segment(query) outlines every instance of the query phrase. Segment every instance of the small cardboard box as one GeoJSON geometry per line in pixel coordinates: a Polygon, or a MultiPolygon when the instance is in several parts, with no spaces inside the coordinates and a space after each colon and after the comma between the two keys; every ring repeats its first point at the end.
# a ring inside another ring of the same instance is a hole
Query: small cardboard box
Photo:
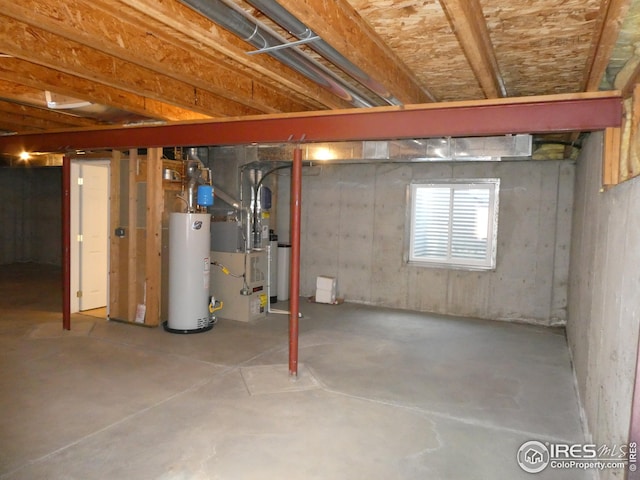
{"type": "Polygon", "coordinates": [[[315,301],[317,303],[336,304],[336,296],[335,291],[333,291],[322,289],[316,289],[315,301]]]}
{"type": "Polygon", "coordinates": [[[334,277],[322,276],[318,276],[316,282],[316,289],[330,291],[335,293],[337,285],[336,278],[334,277]]]}

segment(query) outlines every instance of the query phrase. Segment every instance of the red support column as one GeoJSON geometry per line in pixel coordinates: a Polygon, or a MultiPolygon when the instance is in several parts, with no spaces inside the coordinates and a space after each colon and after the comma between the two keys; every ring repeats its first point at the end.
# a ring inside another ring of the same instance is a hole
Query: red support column
{"type": "Polygon", "coordinates": [[[70,330],[70,312],[71,308],[70,301],[70,247],[71,243],[70,230],[71,205],[70,200],[71,172],[71,158],[65,155],[63,159],[62,176],[62,304],[63,330],[70,330]]]}
{"type": "Polygon", "coordinates": [[[301,218],[301,194],[302,172],[302,151],[299,147],[295,147],[294,154],[291,178],[291,200],[290,213],[291,217],[290,230],[291,247],[290,272],[290,305],[289,328],[289,376],[298,376],[298,338],[300,274],[300,240],[301,218]]]}

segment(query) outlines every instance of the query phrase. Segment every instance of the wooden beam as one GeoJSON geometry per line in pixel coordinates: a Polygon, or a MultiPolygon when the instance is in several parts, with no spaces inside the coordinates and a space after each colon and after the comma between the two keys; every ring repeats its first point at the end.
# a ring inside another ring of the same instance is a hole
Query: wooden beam
{"type": "Polygon", "coordinates": [[[623,97],[628,97],[634,94],[634,90],[640,83],[640,62],[638,62],[635,68],[626,80],[624,84],[621,89],[623,97]]]}
{"type": "Polygon", "coordinates": [[[256,89],[254,79],[239,69],[230,67],[222,62],[212,62],[193,48],[181,48],[165,41],[161,36],[166,34],[166,29],[148,28],[157,22],[148,21],[142,26],[139,18],[129,18],[113,8],[113,1],[107,4],[97,1],[88,2],[81,0],[50,0],[45,3],[38,0],[24,0],[18,3],[0,0],[0,6],[5,14],[68,39],[73,40],[105,53],[135,64],[144,66],[176,80],[188,79],[188,83],[201,89],[227,98],[262,112],[274,113],[286,111],[304,111],[310,108],[290,99],[284,92],[271,88],[256,89]]]}
{"type": "Polygon", "coordinates": [[[9,122],[15,125],[15,129],[18,131],[25,127],[42,129],[43,130],[62,129],[71,127],[71,125],[57,122],[40,118],[27,116],[19,113],[14,113],[4,108],[4,104],[0,103],[0,115],[5,122],[9,122]]]}
{"type": "Polygon", "coordinates": [[[0,111],[5,115],[12,115],[18,117],[23,117],[24,121],[19,124],[24,125],[29,125],[40,126],[37,122],[42,121],[45,129],[62,128],[68,128],[74,126],[94,126],[100,123],[94,120],[78,117],[44,108],[39,108],[0,100],[0,111]]]}
{"type": "MultiPolygon", "coordinates": [[[[47,105],[44,92],[42,89],[38,89],[9,80],[0,78],[0,98],[7,100],[39,107],[46,108],[47,105]]],[[[8,60],[6,57],[4,60],[8,60]]]]}
{"type": "MultiPolygon", "coordinates": [[[[172,31],[167,25],[155,18],[148,12],[141,12],[120,2],[115,15],[119,21],[127,21],[135,26],[144,21],[144,35],[147,41],[158,39],[158,48],[162,53],[157,64],[166,64],[169,59],[168,51],[173,51],[178,57],[176,63],[182,65],[178,73],[183,79],[186,74],[196,86],[207,89],[217,85],[221,85],[219,93],[238,101],[265,111],[274,113],[278,112],[320,110],[328,107],[318,99],[331,99],[330,105],[345,106],[342,102],[334,98],[323,89],[317,90],[317,85],[313,84],[313,91],[305,95],[302,89],[303,85],[297,84],[293,89],[283,83],[282,79],[274,80],[255,69],[239,63],[236,57],[230,58],[200,42],[195,42],[185,34],[193,29],[191,24],[184,25],[176,31],[172,31]],[[236,96],[230,96],[239,89],[235,84],[241,81],[245,88],[236,96]],[[228,72],[224,82],[220,72],[228,72]]],[[[113,11],[112,0],[96,0],[98,6],[105,12],[113,11]]],[[[294,85],[298,74],[275,62],[275,68],[288,70],[288,78],[294,73],[294,85]]],[[[305,86],[311,83],[305,77],[300,76],[300,80],[305,86]]],[[[242,59],[247,58],[246,49],[239,52],[242,59]]],[[[209,43],[213,39],[209,33],[209,43]]],[[[255,62],[250,62],[248,66],[253,66],[255,62]]],[[[216,45],[222,40],[217,38],[216,45]]]]}
{"type": "Polygon", "coordinates": [[[216,120],[205,122],[178,123],[161,126],[143,126],[126,128],[106,127],[93,130],[77,129],[72,131],[0,137],[0,152],[10,155],[23,150],[57,152],[69,149],[128,148],[135,146],[157,147],[168,146],[221,145],[259,143],[343,141],[424,138],[444,136],[484,136],[523,133],[546,133],[603,130],[609,127],[619,127],[622,122],[622,100],[618,92],[593,92],[586,93],[498,99],[391,107],[259,116],[216,120]]]}
{"type": "Polygon", "coordinates": [[[120,222],[121,194],[120,190],[122,153],[114,149],[110,163],[110,196],[109,200],[110,216],[110,222],[109,239],[110,245],[108,282],[109,286],[109,301],[108,316],[115,318],[121,316],[122,307],[121,303],[120,288],[123,274],[121,278],[121,255],[126,254],[121,247],[123,239],[115,234],[116,229],[122,226],[120,222]]]}
{"type": "Polygon", "coordinates": [[[30,126],[16,125],[14,122],[5,120],[6,119],[0,119],[0,130],[11,132],[29,133],[38,132],[42,132],[46,130],[38,127],[30,126]]]}
{"type": "Polygon", "coordinates": [[[162,148],[150,148],[147,153],[146,184],[146,219],[145,264],[146,311],[145,326],[157,326],[160,322],[161,286],[162,222],[162,217],[164,206],[164,193],[162,181],[162,148]]]}
{"type": "Polygon", "coordinates": [[[329,2],[325,0],[279,0],[279,3],[336,50],[366,73],[372,79],[405,104],[416,104],[434,101],[435,97],[421,86],[413,73],[346,0],[336,0],[329,2]]]}
{"type": "Polygon", "coordinates": [[[479,0],[439,0],[441,5],[475,75],[484,93],[487,98],[495,98],[507,96],[505,85],[501,74],[479,0]]]}
{"type": "Polygon", "coordinates": [[[603,186],[608,187],[617,185],[620,181],[621,128],[617,127],[605,129],[603,164],[602,173],[603,177],[602,182],[603,186]]]}
{"type": "MultiPolygon", "coordinates": [[[[320,110],[326,108],[348,108],[350,105],[295,71],[285,66],[275,59],[265,55],[255,56],[246,55],[246,51],[254,50],[252,46],[181,3],[177,1],[137,0],[119,0],[120,3],[134,9],[145,22],[159,22],[171,28],[166,29],[165,40],[171,41],[180,46],[188,45],[199,49],[203,54],[215,59],[226,61],[230,59],[240,67],[264,77],[263,81],[289,92],[299,101],[316,102],[310,105],[313,110],[320,110]]],[[[260,89],[260,83],[255,86],[260,89]]]]}
{"type": "Polygon", "coordinates": [[[262,113],[257,110],[195,87],[183,81],[160,75],[152,70],[111,56],[82,44],[59,36],[37,27],[0,14],[0,50],[16,57],[106,85],[149,97],[211,116],[234,116],[262,113]]]}
{"type": "Polygon", "coordinates": [[[137,262],[138,258],[137,231],[137,207],[138,203],[137,192],[137,174],[139,158],[138,157],[137,149],[131,149],[129,153],[128,184],[128,232],[127,257],[128,261],[127,266],[127,316],[124,320],[134,322],[136,317],[137,303],[137,262]]]}
{"type": "Polygon", "coordinates": [[[582,91],[597,91],[599,88],[613,51],[625,16],[629,8],[630,0],[601,0],[601,6],[596,25],[588,59],[585,67],[582,91]]]}
{"type": "Polygon", "coordinates": [[[0,64],[0,80],[16,82],[31,88],[43,91],[48,90],[53,92],[71,96],[79,99],[116,108],[151,118],[173,121],[206,119],[212,117],[158,101],[117,88],[98,84],[90,80],[16,58],[3,58],[0,64]]]}

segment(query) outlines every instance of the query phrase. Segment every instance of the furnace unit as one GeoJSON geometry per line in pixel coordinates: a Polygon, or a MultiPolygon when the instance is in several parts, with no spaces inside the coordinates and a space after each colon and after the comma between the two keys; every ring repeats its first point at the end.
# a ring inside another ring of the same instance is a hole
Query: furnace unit
{"type": "Polygon", "coordinates": [[[266,316],[268,304],[267,287],[268,275],[266,250],[254,250],[248,253],[242,252],[226,252],[210,251],[210,257],[212,263],[210,273],[210,296],[225,303],[219,315],[220,318],[246,322],[258,320],[266,316]]]}

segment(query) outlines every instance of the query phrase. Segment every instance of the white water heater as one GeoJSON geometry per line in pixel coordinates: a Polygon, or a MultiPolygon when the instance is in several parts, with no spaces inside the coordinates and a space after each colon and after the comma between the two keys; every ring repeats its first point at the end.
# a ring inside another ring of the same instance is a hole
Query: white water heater
{"type": "Polygon", "coordinates": [[[213,326],[209,316],[210,256],[210,214],[196,213],[170,213],[169,224],[169,286],[168,319],[164,324],[165,330],[174,333],[196,333],[210,330],[213,326]]]}

